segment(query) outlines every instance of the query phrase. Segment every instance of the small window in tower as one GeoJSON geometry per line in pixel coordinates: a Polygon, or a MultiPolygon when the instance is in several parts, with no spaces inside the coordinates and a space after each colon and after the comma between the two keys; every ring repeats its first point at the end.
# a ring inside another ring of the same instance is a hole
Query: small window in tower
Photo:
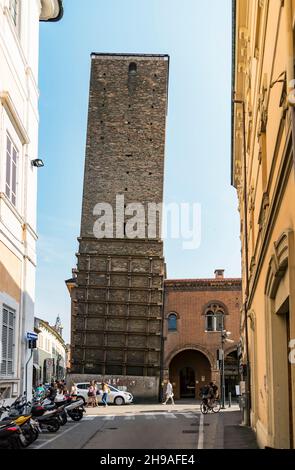
{"type": "Polygon", "coordinates": [[[177,315],[175,313],[171,313],[168,317],[168,331],[177,331],[177,315]]]}
{"type": "Polygon", "coordinates": [[[104,138],[104,136],[101,136],[101,140],[105,139],[104,138]]]}
{"type": "Polygon", "coordinates": [[[125,173],[129,175],[129,171],[128,171],[125,173]]]}
{"type": "Polygon", "coordinates": [[[137,67],[136,63],[132,62],[129,65],[129,74],[132,75],[136,75],[137,73],[137,67]]]}
{"type": "Polygon", "coordinates": [[[149,172],[149,175],[152,175],[152,172],[149,172]]]}

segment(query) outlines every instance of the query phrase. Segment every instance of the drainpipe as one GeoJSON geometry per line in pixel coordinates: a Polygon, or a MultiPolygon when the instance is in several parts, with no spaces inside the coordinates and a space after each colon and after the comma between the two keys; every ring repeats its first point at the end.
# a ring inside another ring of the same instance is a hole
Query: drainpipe
{"type": "Polygon", "coordinates": [[[159,395],[158,397],[160,404],[163,400],[163,389],[162,385],[164,378],[164,373],[163,375],[164,367],[164,349],[165,345],[164,334],[164,329],[165,309],[165,278],[163,281],[163,303],[162,312],[161,333],[161,341],[160,362],[160,376],[159,391],[159,395]]]}

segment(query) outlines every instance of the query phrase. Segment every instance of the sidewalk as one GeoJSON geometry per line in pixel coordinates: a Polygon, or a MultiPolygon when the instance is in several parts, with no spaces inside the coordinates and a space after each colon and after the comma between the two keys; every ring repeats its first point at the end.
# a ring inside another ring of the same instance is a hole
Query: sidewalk
{"type": "Polygon", "coordinates": [[[250,427],[242,426],[241,423],[241,410],[236,406],[226,409],[217,414],[209,414],[205,416],[204,426],[206,426],[205,435],[205,448],[210,449],[257,449],[258,447],[254,431],[250,427]]]}
{"type": "Polygon", "coordinates": [[[86,407],[86,413],[88,416],[95,415],[120,415],[136,414],[147,413],[172,412],[172,413],[179,412],[191,412],[195,413],[200,412],[200,407],[199,402],[195,401],[191,403],[178,401],[175,405],[163,405],[158,403],[148,404],[134,404],[118,406],[114,405],[110,405],[106,407],[100,406],[92,408],[93,407],[86,407]]]}
{"type": "Polygon", "coordinates": [[[241,420],[241,411],[235,411],[235,412],[224,415],[224,449],[257,449],[259,448],[257,444],[255,432],[249,427],[240,424],[241,420]]]}

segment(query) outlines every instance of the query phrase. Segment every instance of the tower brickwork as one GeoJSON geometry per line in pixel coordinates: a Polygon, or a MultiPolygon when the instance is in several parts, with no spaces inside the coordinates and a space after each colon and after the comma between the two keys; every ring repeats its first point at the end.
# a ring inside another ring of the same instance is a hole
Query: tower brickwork
{"type": "MultiPolygon", "coordinates": [[[[165,55],[126,55],[92,54],[90,92],[81,225],[75,291],[75,305],[72,311],[72,357],[71,372],[75,374],[89,374],[160,377],[163,315],[164,265],[163,247],[158,224],[156,233],[151,237],[146,230],[145,238],[131,238],[126,235],[126,217],[118,224],[115,218],[118,213],[116,198],[124,196],[124,204],[141,203],[147,212],[148,203],[161,204],[163,199],[164,158],[169,58],[165,55]],[[94,214],[95,205],[102,202],[110,204],[114,211],[113,237],[97,238],[94,233],[94,226],[98,216],[94,214]]],[[[144,223],[147,229],[147,216],[144,223]]]]}

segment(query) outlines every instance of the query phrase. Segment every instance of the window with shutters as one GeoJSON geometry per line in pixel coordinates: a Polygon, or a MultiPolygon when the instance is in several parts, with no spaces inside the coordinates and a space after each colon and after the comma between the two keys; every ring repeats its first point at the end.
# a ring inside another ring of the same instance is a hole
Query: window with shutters
{"type": "Polygon", "coordinates": [[[18,151],[11,138],[9,134],[7,134],[6,153],[6,181],[5,192],[7,196],[14,206],[16,206],[17,182],[17,171],[19,155],[18,151]]]}
{"type": "Polygon", "coordinates": [[[1,329],[2,347],[1,376],[12,376],[14,373],[14,353],[15,345],[14,341],[15,331],[15,318],[16,312],[8,307],[4,306],[2,312],[2,329],[1,329]]]}

